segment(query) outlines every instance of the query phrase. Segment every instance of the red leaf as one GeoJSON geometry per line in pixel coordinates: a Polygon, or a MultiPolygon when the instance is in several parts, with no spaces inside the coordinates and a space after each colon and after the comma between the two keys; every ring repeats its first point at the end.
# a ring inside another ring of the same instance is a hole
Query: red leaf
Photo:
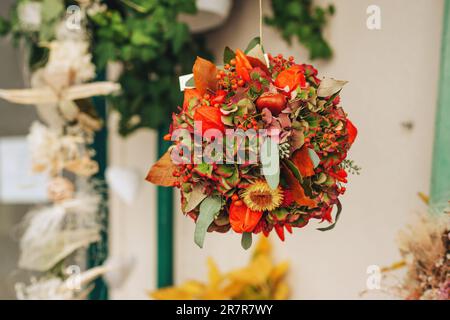
{"type": "Polygon", "coordinates": [[[307,177],[311,176],[315,174],[314,169],[314,164],[309,155],[308,148],[304,145],[303,147],[295,151],[292,156],[292,161],[298,169],[303,177],[307,177]]]}
{"type": "Polygon", "coordinates": [[[248,56],[246,56],[246,57],[251,65],[251,66],[255,68],[259,67],[266,75],[270,75],[271,74],[266,64],[259,59],[254,57],[248,56]]]}
{"type": "Polygon", "coordinates": [[[301,206],[307,206],[311,208],[316,207],[317,205],[315,201],[311,199],[306,196],[303,188],[300,183],[297,179],[289,169],[284,168],[283,173],[290,190],[292,191],[292,195],[296,203],[301,206]]]}

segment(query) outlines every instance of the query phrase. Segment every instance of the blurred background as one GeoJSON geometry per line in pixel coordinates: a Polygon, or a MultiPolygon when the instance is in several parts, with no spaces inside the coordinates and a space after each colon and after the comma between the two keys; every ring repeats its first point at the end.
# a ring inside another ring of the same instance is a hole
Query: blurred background
{"type": "MultiPolygon", "coordinates": [[[[439,93],[441,46],[444,22],[444,1],[410,0],[337,0],[327,1],[321,0],[314,3],[325,6],[331,3],[335,6],[335,13],[328,21],[322,32],[333,51],[333,58],[310,61],[308,50],[295,38],[290,46],[282,37],[280,31],[263,24],[263,42],[266,52],[295,57],[297,62],[313,63],[320,75],[349,81],[342,93],[342,104],[359,130],[359,136],[349,155],[362,169],[360,175],[350,176],[346,194],[342,197],[343,211],[338,225],[333,231],[321,233],[312,226],[297,230],[283,242],[271,235],[276,260],[290,260],[288,280],[292,299],[359,299],[368,278],[367,268],[372,265],[386,266],[399,259],[396,235],[414,213],[424,208],[417,192],[429,193],[431,179],[436,108],[439,93]],[[370,30],[367,24],[369,6],[374,4],[381,9],[381,29],[370,30]]],[[[126,203],[110,189],[109,206],[108,247],[110,256],[134,258],[134,265],[129,276],[120,288],[112,288],[108,294],[110,299],[148,299],[148,292],[157,288],[157,188],[143,181],[148,169],[157,160],[157,130],[140,129],[123,138],[118,132],[119,114],[111,110],[108,120],[107,165],[134,171],[141,177],[132,203],[126,203]]],[[[3,257],[0,262],[0,298],[14,298],[14,283],[22,279],[17,270],[18,250],[16,227],[30,206],[43,201],[43,191],[37,188],[18,198],[16,190],[9,191],[23,173],[28,171],[25,151],[20,147],[32,121],[38,119],[34,107],[13,105],[2,100],[0,104],[0,250],[3,257]],[[6,145],[16,141],[15,152],[6,145]],[[11,168],[19,172],[12,175],[11,168]]],[[[174,283],[179,284],[190,279],[205,279],[207,257],[213,257],[220,269],[225,271],[245,265],[252,253],[240,249],[240,237],[232,232],[225,234],[207,234],[204,249],[198,248],[193,241],[194,223],[181,213],[177,194],[174,199],[174,283]]],[[[225,4],[221,18],[208,16],[188,22],[195,28],[205,20],[217,20],[219,24],[204,32],[207,46],[220,62],[224,46],[244,49],[250,39],[259,34],[259,0],[231,1],[228,16],[225,4]]],[[[0,88],[21,88],[27,85],[22,49],[13,46],[9,38],[1,38],[0,43],[0,88]]],[[[0,13],[5,16],[13,0],[0,2],[0,13]]],[[[270,0],[263,0],[263,13],[271,16],[272,8],[270,0]]]]}

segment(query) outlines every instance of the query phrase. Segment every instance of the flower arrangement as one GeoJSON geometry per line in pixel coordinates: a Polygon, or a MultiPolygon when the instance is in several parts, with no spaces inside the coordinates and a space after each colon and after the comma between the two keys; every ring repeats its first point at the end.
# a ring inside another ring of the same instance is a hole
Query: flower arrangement
{"type": "MultiPolygon", "coordinates": [[[[337,207],[336,221],[342,208],[338,197],[344,193],[349,169],[359,169],[345,158],[357,135],[357,130],[340,105],[340,91],[347,82],[330,79],[319,79],[317,70],[311,65],[294,63],[294,57],[273,56],[264,54],[259,38],[255,38],[244,52],[238,49],[234,51],[227,47],[224,53],[224,67],[218,67],[211,62],[198,57],[193,67],[193,78],[187,82],[183,104],[173,116],[170,130],[165,139],[175,142],[168,151],[150,170],[146,180],[161,186],[174,186],[180,189],[183,212],[196,221],[195,242],[202,248],[206,231],[226,232],[232,229],[242,235],[242,246],[247,249],[251,244],[251,235],[261,233],[267,236],[273,229],[283,241],[285,231],[306,226],[311,218],[333,223],[332,210],[337,207]]],[[[333,228],[335,224],[318,229],[323,231],[333,228]]]]}
{"type": "Polygon", "coordinates": [[[450,300],[450,266],[449,262],[450,252],[450,231],[449,216],[450,212],[448,209],[443,212],[426,212],[421,214],[416,217],[416,221],[400,233],[398,239],[400,252],[402,257],[402,261],[394,264],[390,267],[382,269],[387,285],[387,291],[403,299],[412,300],[450,300]],[[396,279],[392,272],[401,268],[405,268],[406,272],[401,279],[396,279]],[[393,283],[389,281],[394,279],[398,280],[393,283]]]}
{"type": "Polygon", "coordinates": [[[204,283],[199,281],[193,280],[188,281],[177,287],[169,287],[160,289],[151,293],[151,297],[158,300],[269,300],[285,300],[289,298],[289,287],[286,281],[286,277],[289,267],[289,262],[285,261],[278,264],[273,264],[272,251],[272,246],[267,238],[261,237],[253,253],[249,264],[242,268],[225,273],[220,271],[212,258],[208,259],[208,282],[204,283]]]}

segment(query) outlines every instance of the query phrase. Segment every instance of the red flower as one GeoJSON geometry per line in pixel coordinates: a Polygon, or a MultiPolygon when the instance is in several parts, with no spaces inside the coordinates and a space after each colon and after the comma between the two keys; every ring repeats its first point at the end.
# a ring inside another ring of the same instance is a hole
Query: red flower
{"type": "Polygon", "coordinates": [[[329,175],[333,177],[337,180],[344,183],[347,183],[347,172],[343,169],[342,168],[334,172],[332,171],[328,172],[329,175]]]}
{"type": "Polygon", "coordinates": [[[196,109],[194,116],[194,121],[200,121],[202,124],[202,135],[209,129],[217,129],[224,133],[225,127],[221,119],[222,115],[219,108],[212,107],[208,106],[201,106],[196,109]]]}
{"type": "Polygon", "coordinates": [[[279,88],[284,90],[287,86],[289,89],[289,93],[296,89],[298,86],[305,87],[306,83],[304,72],[304,68],[299,65],[295,65],[279,73],[275,81],[275,85],[279,88]]]}
{"type": "Polygon", "coordinates": [[[241,200],[238,205],[234,204],[237,202],[232,203],[229,210],[229,218],[231,226],[234,231],[238,233],[249,232],[253,231],[260,220],[262,216],[263,212],[250,210],[241,200]]]}
{"type": "Polygon", "coordinates": [[[357,129],[349,119],[347,119],[346,123],[346,127],[348,135],[348,141],[351,145],[354,142],[357,136],[357,129]]]}
{"type": "Polygon", "coordinates": [[[331,213],[332,213],[333,206],[332,205],[330,206],[324,210],[322,214],[322,218],[321,222],[325,221],[325,220],[329,222],[330,223],[332,223],[332,217],[331,213]]]}

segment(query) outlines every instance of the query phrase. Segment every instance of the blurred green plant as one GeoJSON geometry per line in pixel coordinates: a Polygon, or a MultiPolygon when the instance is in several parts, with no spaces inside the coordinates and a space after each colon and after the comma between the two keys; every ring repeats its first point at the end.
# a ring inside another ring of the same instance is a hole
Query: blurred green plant
{"type": "Polygon", "coordinates": [[[121,115],[119,130],[122,135],[127,135],[142,127],[157,128],[167,122],[168,114],[180,104],[181,98],[178,81],[180,75],[192,72],[192,66],[197,55],[211,57],[202,36],[195,36],[191,34],[187,25],[176,20],[180,13],[192,14],[196,13],[195,0],[121,0],[119,1],[106,1],[109,9],[90,17],[94,38],[93,52],[96,64],[99,68],[105,68],[107,61],[120,61],[123,65],[123,71],[119,79],[123,91],[121,95],[110,98],[113,106],[121,115]]]}
{"type": "MultiPolygon", "coordinates": [[[[110,98],[112,108],[116,109],[120,114],[119,133],[125,136],[140,128],[159,128],[167,122],[168,116],[181,102],[182,94],[179,89],[178,78],[181,74],[192,73],[191,69],[197,55],[212,59],[211,53],[207,50],[203,35],[193,35],[186,24],[178,21],[179,14],[196,14],[196,0],[102,0],[97,3],[102,5],[101,9],[87,11],[85,23],[91,40],[91,48],[98,73],[102,73],[106,68],[108,62],[119,62],[124,66],[118,82],[122,85],[122,94],[110,98]]],[[[0,35],[10,34],[16,44],[22,39],[30,50],[29,63],[32,70],[45,64],[48,56],[48,50],[43,44],[54,39],[58,25],[67,14],[63,8],[80,3],[73,0],[18,0],[13,6],[8,18],[0,18],[0,35]],[[41,23],[38,29],[32,29],[25,27],[18,17],[19,7],[31,2],[40,2],[41,23]]]]}
{"type": "Polygon", "coordinates": [[[326,25],[330,16],[334,15],[335,7],[329,4],[326,8],[314,5],[313,0],[272,0],[273,17],[265,17],[265,23],[278,29],[281,33],[283,37],[290,45],[294,37],[309,50],[310,59],[330,59],[333,53],[329,43],[323,38],[323,29],[326,25]]]}

